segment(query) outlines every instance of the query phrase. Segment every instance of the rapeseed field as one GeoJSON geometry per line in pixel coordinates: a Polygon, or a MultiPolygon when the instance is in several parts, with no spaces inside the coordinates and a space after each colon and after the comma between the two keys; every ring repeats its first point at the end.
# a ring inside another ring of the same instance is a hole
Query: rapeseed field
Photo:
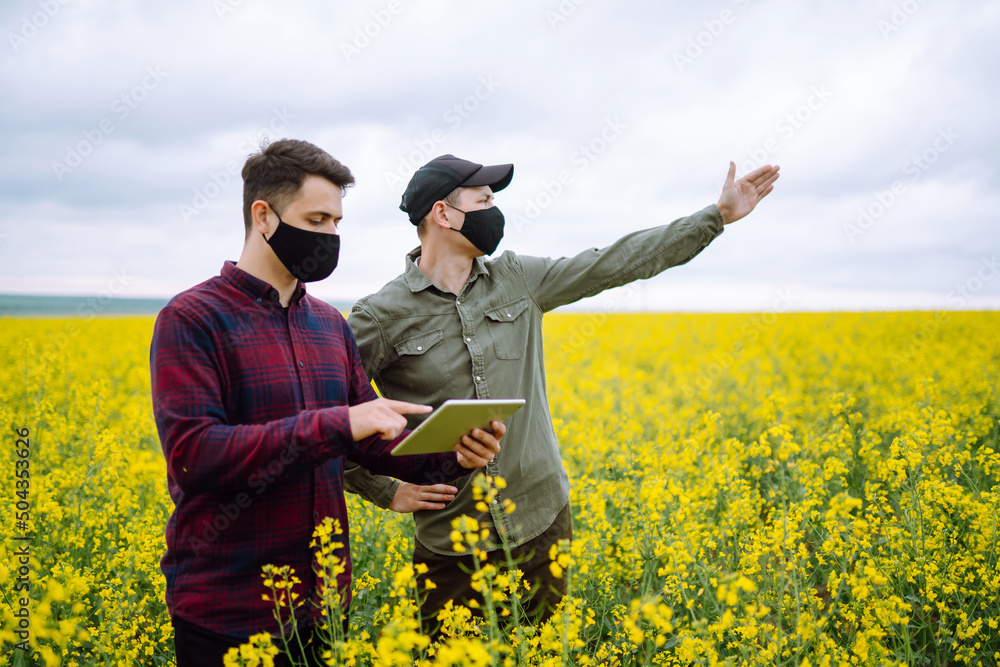
{"type": "MultiPolygon", "coordinates": [[[[545,326],[549,398],[572,486],[574,542],[551,545],[552,570],[570,579],[570,594],[551,622],[535,628],[520,621],[518,576],[484,566],[478,575],[486,600],[475,616],[461,606],[444,611],[445,638],[436,644],[418,632],[411,520],[349,497],[354,585],[349,634],[330,631],[330,664],[383,665],[997,665],[1000,655],[1000,312],[664,315],[551,314],[545,326]]],[[[158,564],[171,505],[149,399],[148,349],[152,318],[84,320],[3,320],[0,336],[0,424],[4,430],[3,541],[0,545],[0,646],[10,656],[25,625],[31,653],[15,659],[26,665],[173,665],[172,636],[158,564]],[[18,495],[16,458],[29,458],[29,493],[18,495]],[[21,613],[19,577],[30,582],[28,619],[21,613]],[[27,525],[17,524],[19,501],[30,507],[27,525]]],[[[290,573],[278,563],[262,574],[261,592],[287,614],[290,573]]],[[[258,637],[229,660],[232,665],[267,665],[281,638],[258,637]]],[[[340,566],[327,556],[340,527],[327,522],[317,527],[315,547],[328,576],[340,566]]],[[[457,521],[452,539],[471,553],[482,547],[479,526],[457,521]]],[[[481,480],[484,502],[503,480],[481,480]]]]}

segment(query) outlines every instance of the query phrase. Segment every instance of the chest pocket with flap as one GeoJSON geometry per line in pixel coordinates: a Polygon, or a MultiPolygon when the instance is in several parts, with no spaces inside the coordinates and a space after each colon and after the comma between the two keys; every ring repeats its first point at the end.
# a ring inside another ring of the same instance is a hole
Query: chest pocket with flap
{"type": "Polygon", "coordinates": [[[525,353],[530,316],[527,312],[529,304],[529,297],[522,297],[508,303],[485,310],[485,314],[489,330],[494,343],[495,352],[498,359],[521,359],[525,353]]]}
{"type": "Polygon", "coordinates": [[[429,394],[442,387],[452,379],[451,374],[445,371],[446,366],[443,362],[446,347],[441,344],[444,338],[442,329],[436,329],[396,342],[394,348],[399,357],[400,370],[404,376],[403,383],[407,384],[412,391],[422,394],[429,394]]]}

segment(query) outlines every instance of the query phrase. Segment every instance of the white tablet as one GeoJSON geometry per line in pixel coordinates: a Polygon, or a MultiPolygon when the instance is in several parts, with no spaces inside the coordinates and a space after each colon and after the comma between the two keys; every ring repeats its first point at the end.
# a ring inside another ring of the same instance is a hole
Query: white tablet
{"type": "Polygon", "coordinates": [[[525,399],[451,399],[446,401],[420,424],[390,452],[393,456],[404,455],[438,453],[453,451],[454,445],[460,441],[461,437],[475,428],[490,430],[490,421],[504,421],[525,404],[525,399]]]}

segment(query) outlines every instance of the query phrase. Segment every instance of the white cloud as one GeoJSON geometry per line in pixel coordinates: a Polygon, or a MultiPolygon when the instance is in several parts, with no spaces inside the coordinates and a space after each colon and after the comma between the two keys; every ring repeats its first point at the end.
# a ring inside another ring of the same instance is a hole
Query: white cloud
{"type": "MultiPolygon", "coordinates": [[[[764,161],[782,164],[782,180],[756,213],[730,229],[693,262],[643,284],[641,307],[713,310],[765,308],[768,296],[785,285],[800,285],[799,309],[939,307],[996,247],[998,130],[994,118],[1000,3],[923,3],[909,15],[889,0],[858,5],[741,0],[710,6],[687,3],[512,2],[495,5],[377,0],[355,3],[179,2],[156,6],[97,0],[64,4],[32,37],[11,41],[38,8],[33,2],[7,3],[0,13],[8,48],[0,54],[0,85],[11,94],[0,110],[0,291],[82,293],[99,289],[123,265],[133,273],[129,295],[168,296],[217,272],[224,259],[236,259],[243,238],[239,166],[261,135],[303,137],[327,149],[354,170],[359,185],[345,198],[344,250],[335,277],[310,289],[327,298],[352,301],[397,275],[417,237],[397,207],[404,180],[416,165],[446,151],[481,162],[515,162],[515,180],[497,199],[509,220],[503,247],[526,253],[563,255],[612,242],[621,233],[667,222],[715,201],[730,158],[745,172],[764,161]],[[845,230],[898,180],[906,189],[851,243],[845,230]],[[929,150],[946,127],[959,137],[913,180],[912,159],[929,150]],[[610,120],[624,128],[590,160],[579,157],[610,120]],[[68,173],[56,174],[71,152],[89,152],[68,173]],[[562,170],[572,177],[554,196],[553,184],[562,170]]],[[[984,285],[968,303],[996,303],[1000,281],[984,285]]]]}

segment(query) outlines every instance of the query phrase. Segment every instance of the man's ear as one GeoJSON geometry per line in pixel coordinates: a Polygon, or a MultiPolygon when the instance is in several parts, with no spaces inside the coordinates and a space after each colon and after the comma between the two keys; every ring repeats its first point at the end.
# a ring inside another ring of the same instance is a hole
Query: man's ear
{"type": "Polygon", "coordinates": [[[270,225],[268,218],[268,214],[271,209],[267,202],[260,200],[256,200],[251,206],[251,217],[254,229],[258,233],[264,234],[265,236],[271,232],[270,225]]]}
{"type": "Polygon", "coordinates": [[[430,214],[431,222],[443,228],[451,228],[451,221],[449,215],[452,213],[443,201],[437,201],[432,207],[430,214]]]}

